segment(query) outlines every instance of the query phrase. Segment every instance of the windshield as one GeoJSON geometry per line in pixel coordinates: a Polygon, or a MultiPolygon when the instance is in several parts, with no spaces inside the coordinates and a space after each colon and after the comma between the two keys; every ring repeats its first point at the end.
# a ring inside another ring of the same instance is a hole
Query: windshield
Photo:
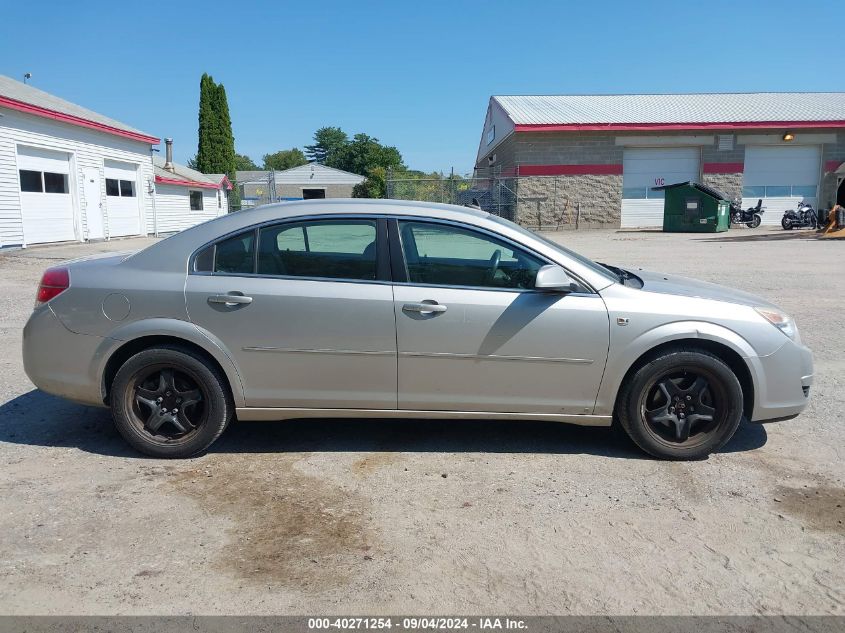
{"type": "Polygon", "coordinates": [[[551,240],[545,237],[541,233],[534,232],[506,219],[490,214],[490,219],[509,227],[527,236],[532,237],[540,241],[561,253],[575,260],[611,281],[616,282],[620,282],[620,276],[615,272],[602,265],[551,240]]]}

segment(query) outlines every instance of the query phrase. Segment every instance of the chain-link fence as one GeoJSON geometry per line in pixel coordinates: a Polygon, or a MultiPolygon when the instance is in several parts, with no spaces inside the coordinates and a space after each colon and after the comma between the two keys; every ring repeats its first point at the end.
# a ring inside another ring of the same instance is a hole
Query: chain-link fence
{"type": "Polygon", "coordinates": [[[241,199],[240,201],[241,209],[248,209],[267,204],[279,201],[276,192],[275,172],[271,170],[266,172],[246,172],[241,176],[241,180],[235,184],[241,193],[241,199]]]}
{"type": "Polygon", "coordinates": [[[514,217],[516,206],[516,196],[506,179],[488,174],[477,173],[472,176],[462,176],[454,175],[426,178],[409,178],[401,175],[395,176],[389,173],[386,182],[386,197],[393,199],[415,200],[451,204],[463,206],[476,206],[494,214],[510,219],[514,217]]]}
{"type": "Polygon", "coordinates": [[[595,176],[514,176],[515,170],[500,169],[487,172],[479,170],[471,177],[450,176],[441,178],[426,178],[418,179],[387,176],[387,198],[425,201],[474,206],[534,229],[558,230],[619,227],[619,202],[621,198],[621,177],[595,176]]]}

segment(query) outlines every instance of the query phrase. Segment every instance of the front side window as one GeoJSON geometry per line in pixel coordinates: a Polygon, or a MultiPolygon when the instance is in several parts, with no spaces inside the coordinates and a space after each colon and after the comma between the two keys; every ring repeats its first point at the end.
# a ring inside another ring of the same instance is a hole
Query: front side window
{"type": "Polygon", "coordinates": [[[193,211],[203,211],[203,195],[201,191],[189,191],[190,199],[190,209],[193,211]]]}
{"type": "Polygon", "coordinates": [[[377,245],[375,221],[359,220],[323,220],[288,223],[266,227],[260,230],[257,273],[267,275],[359,280],[375,280],[377,272],[377,245]]]}
{"type": "Polygon", "coordinates": [[[399,228],[410,283],[452,286],[484,287],[510,289],[533,289],[537,273],[543,262],[536,257],[513,247],[505,242],[482,233],[454,226],[412,221],[399,221],[399,228]]]}

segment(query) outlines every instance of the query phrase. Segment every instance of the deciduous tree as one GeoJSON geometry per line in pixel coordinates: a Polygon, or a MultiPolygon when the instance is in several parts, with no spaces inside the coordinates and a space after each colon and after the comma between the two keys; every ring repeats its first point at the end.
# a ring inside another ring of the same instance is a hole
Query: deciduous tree
{"type": "Polygon", "coordinates": [[[305,154],[309,160],[322,164],[326,164],[328,157],[333,155],[342,147],[349,143],[348,135],[341,128],[326,126],[318,129],[314,134],[314,145],[305,145],[305,154]]]}
{"type": "Polygon", "coordinates": [[[269,170],[284,170],[307,164],[308,161],[302,151],[297,148],[292,148],[288,150],[281,150],[271,154],[267,154],[263,156],[264,165],[264,169],[269,170]]]}

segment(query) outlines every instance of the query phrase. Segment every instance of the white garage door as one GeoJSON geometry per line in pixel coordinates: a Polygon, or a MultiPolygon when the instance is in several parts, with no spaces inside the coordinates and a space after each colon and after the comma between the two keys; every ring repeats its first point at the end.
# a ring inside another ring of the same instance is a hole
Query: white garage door
{"type": "Polygon", "coordinates": [[[106,196],[108,231],[110,237],[137,235],[141,233],[140,207],[138,201],[137,172],[137,165],[113,161],[105,161],[106,196]]]}
{"type": "Polygon", "coordinates": [[[621,227],[625,228],[663,226],[663,191],[651,191],[654,187],[699,179],[700,148],[671,148],[625,148],[623,156],[623,190],[621,227]]]}
{"type": "Polygon", "coordinates": [[[779,224],[786,209],[794,209],[802,199],[817,208],[818,196],[818,185],[820,177],[820,146],[746,146],[742,196],[744,208],[756,205],[759,199],[763,199],[764,212],[762,216],[764,224],[779,224]]]}
{"type": "Polygon", "coordinates": [[[70,171],[69,154],[22,146],[18,146],[17,151],[22,219],[24,239],[27,244],[33,244],[58,241],[67,241],[76,239],[74,206],[70,189],[70,171]]]}

